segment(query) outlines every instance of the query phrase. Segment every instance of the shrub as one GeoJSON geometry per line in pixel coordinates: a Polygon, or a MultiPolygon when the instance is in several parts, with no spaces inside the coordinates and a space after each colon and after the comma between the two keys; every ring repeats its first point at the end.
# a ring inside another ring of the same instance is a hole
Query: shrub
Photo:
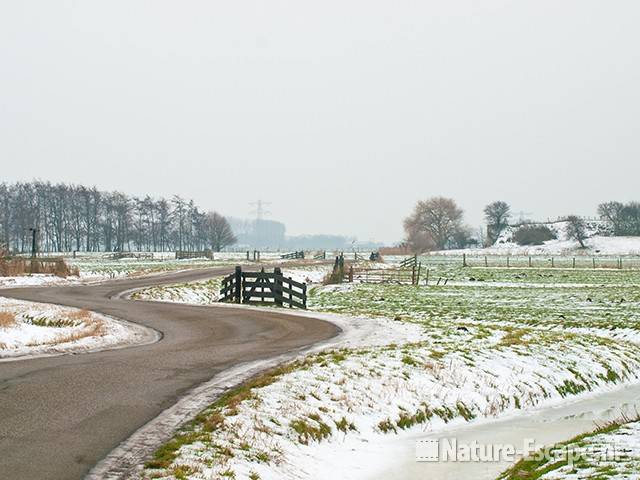
{"type": "Polygon", "coordinates": [[[558,238],[553,231],[546,226],[542,225],[527,225],[521,227],[515,232],[513,237],[516,243],[522,246],[529,245],[541,245],[546,241],[558,238]]]}
{"type": "Polygon", "coordinates": [[[9,312],[0,312],[0,328],[5,328],[13,326],[16,322],[14,313],[9,312]]]}
{"type": "Polygon", "coordinates": [[[0,276],[10,277],[31,274],[49,274],[64,278],[71,276],[79,276],[79,272],[78,268],[74,266],[70,267],[63,259],[48,260],[25,258],[27,257],[10,257],[5,249],[0,248],[0,276]]]}

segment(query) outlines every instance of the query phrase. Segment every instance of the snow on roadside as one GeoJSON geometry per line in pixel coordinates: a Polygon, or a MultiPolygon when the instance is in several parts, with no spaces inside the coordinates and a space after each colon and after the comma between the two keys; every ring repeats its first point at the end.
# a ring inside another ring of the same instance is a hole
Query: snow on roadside
{"type": "Polygon", "coordinates": [[[352,343],[349,349],[338,349],[316,355],[224,406],[211,408],[200,415],[195,429],[181,433],[189,440],[177,452],[177,456],[163,468],[145,470],[143,478],[177,478],[177,471],[192,479],[236,478],[241,479],[332,479],[336,475],[326,465],[341,465],[341,478],[364,478],[379,468],[380,464],[354,465],[358,452],[388,440],[388,434],[408,434],[481,418],[489,418],[545,404],[559,403],[565,398],[581,393],[607,390],[625,382],[637,381],[640,374],[640,347],[634,344],[590,340],[576,341],[552,335],[529,339],[498,331],[489,334],[470,325],[468,331],[457,331],[460,350],[448,353],[440,351],[440,341],[415,324],[382,319],[366,319],[360,321],[376,321],[378,331],[385,332],[374,347],[362,347],[359,342],[352,343]]]}
{"type": "Polygon", "coordinates": [[[316,284],[321,284],[326,276],[331,270],[333,266],[323,265],[310,265],[310,266],[295,268],[286,268],[282,270],[283,276],[292,278],[295,281],[309,284],[307,285],[316,284]]]}
{"type": "MultiPolygon", "coordinates": [[[[131,298],[137,300],[157,301],[181,303],[200,305],[209,305],[217,303],[219,299],[219,291],[221,287],[221,278],[217,277],[208,280],[171,285],[160,286],[144,288],[136,291],[131,294],[131,298]]],[[[308,266],[295,268],[287,268],[282,270],[283,275],[301,283],[306,283],[310,285],[320,284],[324,279],[331,268],[325,265],[312,265],[308,266]]]]}
{"type": "Polygon", "coordinates": [[[0,361],[35,355],[45,355],[65,353],[77,353],[151,342],[157,340],[158,336],[157,332],[139,325],[121,321],[89,311],[68,307],[16,300],[0,297],[0,361]]]}
{"type": "Polygon", "coordinates": [[[131,298],[135,300],[142,300],[180,303],[196,305],[208,305],[217,303],[219,298],[219,291],[221,287],[220,278],[166,286],[157,286],[140,289],[135,291],[131,294],[131,298]]]}
{"type": "Polygon", "coordinates": [[[79,283],[80,279],[77,277],[72,277],[64,278],[46,274],[32,274],[34,275],[29,275],[10,277],[0,277],[0,288],[8,288],[30,286],[64,285],[75,284],[79,283]]]}

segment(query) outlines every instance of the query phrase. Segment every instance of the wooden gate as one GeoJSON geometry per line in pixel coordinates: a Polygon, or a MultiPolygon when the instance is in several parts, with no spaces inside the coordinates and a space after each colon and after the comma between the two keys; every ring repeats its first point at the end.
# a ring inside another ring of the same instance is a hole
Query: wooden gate
{"type": "Polygon", "coordinates": [[[304,259],[305,257],[304,251],[297,251],[293,252],[284,254],[281,255],[281,259],[304,259]]]}
{"type": "Polygon", "coordinates": [[[229,302],[251,304],[271,304],[307,309],[307,285],[286,277],[282,273],[280,268],[275,268],[273,272],[265,272],[264,268],[258,272],[243,272],[240,266],[237,266],[235,272],[223,279],[219,302],[229,302]]]}

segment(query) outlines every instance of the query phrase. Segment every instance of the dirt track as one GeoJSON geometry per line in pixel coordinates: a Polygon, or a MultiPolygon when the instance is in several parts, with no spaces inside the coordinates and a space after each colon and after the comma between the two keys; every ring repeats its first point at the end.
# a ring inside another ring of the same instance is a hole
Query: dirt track
{"type": "Polygon", "coordinates": [[[153,344],[103,352],[30,359],[0,364],[0,477],[24,480],[63,479],[79,479],[123,440],[174,403],[186,392],[229,367],[249,361],[267,358],[298,349],[335,336],[339,329],[328,322],[295,316],[233,308],[221,308],[126,300],[119,297],[122,292],[150,285],[168,284],[207,278],[227,273],[229,268],[186,271],[105,283],[91,286],[25,288],[0,290],[0,296],[85,308],[147,326],[162,332],[162,340],[153,344]]]}

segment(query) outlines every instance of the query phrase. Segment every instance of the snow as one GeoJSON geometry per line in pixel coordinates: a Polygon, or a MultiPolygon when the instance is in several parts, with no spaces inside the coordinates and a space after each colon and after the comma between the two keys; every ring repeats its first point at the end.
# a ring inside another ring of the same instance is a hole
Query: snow
{"type": "MultiPolygon", "coordinates": [[[[335,479],[332,465],[340,468],[340,478],[363,479],[374,475],[394,460],[383,455],[387,446],[422,433],[445,429],[471,421],[478,422],[514,415],[640,382],[640,332],[636,329],[601,325],[590,314],[583,323],[557,327],[554,313],[530,324],[520,324],[515,320],[491,322],[489,318],[426,319],[416,322],[380,318],[341,316],[315,312],[295,312],[334,322],[346,332],[339,339],[314,348],[308,357],[299,354],[300,366],[281,375],[272,383],[252,390],[251,395],[236,405],[205,410],[205,417],[224,419],[212,432],[196,426],[194,439],[182,446],[170,468],[138,470],[143,478],[175,478],[179,472],[189,479],[230,478],[290,479],[335,479]]],[[[200,391],[197,401],[190,395],[160,420],[165,433],[207,406],[230,386],[262,368],[293,357],[281,357],[270,363],[245,366],[217,377],[200,391]]],[[[514,308],[535,301],[555,304],[569,287],[555,281],[553,285],[562,287],[559,292],[539,292],[552,286],[509,282],[490,283],[496,290],[483,290],[481,294],[491,296],[498,302],[511,301],[514,308]],[[502,299],[495,294],[502,286],[532,287],[530,294],[502,299]]],[[[364,303],[376,303],[374,310],[420,311],[420,304],[430,304],[429,289],[394,289],[408,297],[397,297],[388,289],[364,303]]],[[[151,425],[134,436],[132,442],[111,457],[112,463],[142,444],[147,445],[159,434],[151,425]]],[[[321,294],[357,295],[352,284],[322,286],[316,290],[321,294]]],[[[192,299],[193,285],[177,286],[187,291],[174,298],[192,299]]],[[[477,295],[476,289],[465,292],[447,289],[441,295],[477,295]]],[[[616,292],[613,273],[606,283],[612,293],[616,292]]],[[[293,269],[291,276],[310,275],[293,269]]],[[[577,272],[588,280],[593,273],[577,272]]],[[[590,307],[599,312],[601,304],[590,307]]]]}
{"type": "Polygon", "coordinates": [[[542,474],[538,477],[542,480],[584,480],[592,478],[605,478],[611,480],[640,480],[640,421],[631,421],[600,433],[596,432],[577,441],[571,441],[565,446],[554,446],[551,450],[551,458],[534,470],[534,474],[542,474]],[[555,459],[570,459],[569,464],[557,463],[555,459]]]}
{"type": "Polygon", "coordinates": [[[0,297],[0,314],[6,321],[0,324],[0,361],[35,356],[69,353],[79,353],[133,345],[150,343],[159,339],[159,333],[145,327],[84,310],[39,303],[14,300],[0,297]]]}
{"type": "MultiPolygon", "coordinates": [[[[625,382],[638,382],[640,373],[640,347],[632,343],[611,345],[591,338],[559,345],[556,338],[540,344],[501,346],[507,334],[497,331],[487,337],[479,338],[480,331],[468,320],[468,332],[459,332],[458,344],[467,346],[447,355],[436,354],[441,346],[420,325],[381,318],[353,318],[315,313],[311,316],[332,320],[350,333],[350,339],[334,345],[334,351],[315,357],[303,367],[282,375],[276,382],[253,391],[250,399],[230,409],[210,410],[209,414],[223,414],[226,424],[211,437],[203,436],[199,441],[182,447],[172,468],[187,468],[192,479],[214,478],[231,470],[240,478],[248,478],[255,472],[262,479],[330,479],[335,475],[326,465],[340,465],[342,478],[365,478],[382,467],[383,459],[363,465],[360,454],[382,450],[390,436],[398,440],[417,431],[431,431],[464,423],[466,414],[477,419],[490,418],[564,401],[566,390],[577,386],[591,392],[605,391],[625,382]],[[331,429],[327,437],[317,441],[302,437],[291,428],[296,420],[317,429],[324,425],[331,429]],[[431,415],[405,430],[401,425],[402,419],[431,415]],[[221,462],[215,452],[221,449],[232,453],[221,462]],[[381,432],[383,423],[394,431],[394,435],[381,432]],[[352,426],[341,432],[336,426],[341,422],[352,426]],[[620,378],[615,381],[606,380],[610,371],[620,378]],[[366,335],[353,335],[363,328],[366,335]]],[[[172,478],[169,471],[148,470],[144,477],[172,478]]],[[[635,341],[639,340],[637,332],[626,332],[635,341]]]]}
{"type": "MultiPolygon", "coordinates": [[[[202,281],[185,283],[166,286],[142,288],[131,293],[130,297],[137,300],[158,301],[202,305],[209,305],[217,303],[219,299],[219,291],[221,287],[221,277],[202,281]]],[[[292,278],[295,281],[312,285],[320,284],[332,268],[326,265],[310,265],[308,266],[293,268],[287,268],[282,270],[283,276],[292,278]]]]}
{"type": "Polygon", "coordinates": [[[588,238],[584,242],[586,248],[582,249],[577,241],[567,238],[567,221],[545,223],[531,223],[535,226],[543,225],[548,227],[557,235],[557,239],[546,241],[543,245],[527,246],[521,246],[513,241],[513,236],[518,227],[507,227],[499,236],[494,245],[486,248],[474,248],[438,251],[430,254],[449,255],[460,255],[464,253],[471,255],[613,255],[617,256],[624,255],[640,255],[640,237],[622,237],[608,236],[609,231],[605,223],[601,221],[586,221],[586,230],[588,238]]]}

